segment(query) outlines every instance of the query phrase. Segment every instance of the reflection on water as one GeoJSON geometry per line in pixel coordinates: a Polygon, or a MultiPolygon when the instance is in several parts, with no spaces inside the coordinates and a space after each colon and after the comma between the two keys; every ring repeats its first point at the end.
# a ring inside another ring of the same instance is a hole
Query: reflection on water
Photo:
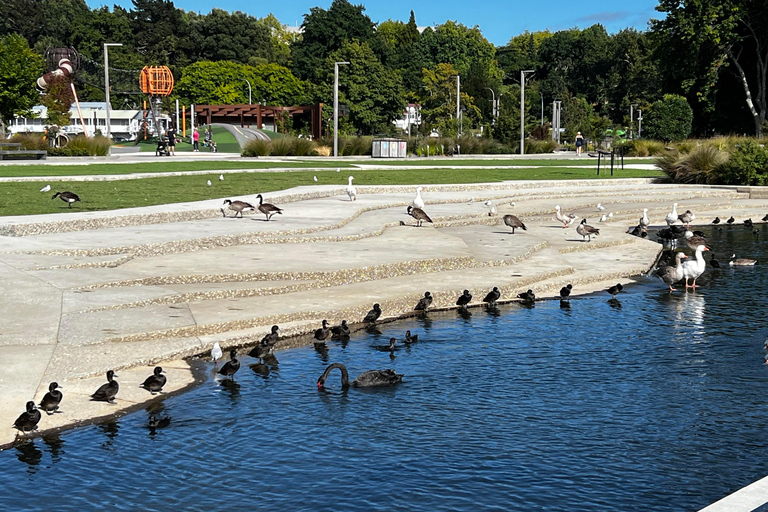
{"type": "MultiPolygon", "coordinates": [[[[355,333],[350,342],[330,340],[323,356],[312,347],[277,352],[281,362],[243,357],[243,368],[233,380],[214,376],[191,392],[147,404],[146,409],[101,425],[81,428],[58,436],[27,440],[0,454],[0,487],[14,491],[4,495],[5,510],[49,510],[39,498],[40,487],[54,480],[67,494],[60,502],[62,510],[91,510],[110,507],[125,510],[217,510],[225,499],[237,509],[309,511],[321,510],[508,511],[553,510],[613,512],[630,502],[633,510],[673,511],[698,509],[767,474],[764,396],[768,393],[768,366],[763,365],[768,307],[760,294],[768,285],[768,264],[751,269],[708,270],[698,281],[702,289],[672,293],[657,279],[644,279],[610,302],[604,293],[567,301],[544,301],[529,309],[514,304],[429,314],[355,333]],[[342,389],[336,372],[323,391],[315,383],[329,362],[345,363],[352,378],[367,370],[391,368],[406,375],[402,384],[390,389],[342,389]],[[258,487],[219,484],[251,480],[258,474],[258,487]],[[419,335],[418,343],[402,344],[405,330],[419,335]],[[392,337],[397,339],[397,350],[376,350],[392,337]],[[103,475],[104,461],[109,460],[109,480],[103,475]]],[[[746,231],[747,241],[733,227],[712,240],[716,252],[762,258],[768,247],[746,231]]]]}

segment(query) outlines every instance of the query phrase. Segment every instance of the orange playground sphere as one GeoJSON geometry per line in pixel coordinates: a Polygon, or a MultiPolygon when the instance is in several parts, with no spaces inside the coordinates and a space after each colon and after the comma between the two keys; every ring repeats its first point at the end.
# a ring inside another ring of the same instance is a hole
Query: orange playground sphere
{"type": "Polygon", "coordinates": [[[142,69],[139,80],[140,86],[143,93],[154,96],[167,96],[171,94],[174,84],[174,79],[170,69],[166,66],[147,66],[142,69]]]}

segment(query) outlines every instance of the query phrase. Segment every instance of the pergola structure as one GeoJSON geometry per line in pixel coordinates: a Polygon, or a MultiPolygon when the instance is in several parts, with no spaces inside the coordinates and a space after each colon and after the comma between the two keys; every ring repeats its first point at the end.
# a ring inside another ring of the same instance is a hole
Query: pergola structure
{"type": "Polygon", "coordinates": [[[322,103],[317,105],[301,106],[272,106],[243,104],[231,105],[195,105],[194,109],[196,118],[202,124],[220,123],[233,124],[238,124],[242,127],[253,125],[260,129],[265,121],[271,121],[273,125],[277,127],[276,119],[280,119],[286,114],[292,117],[297,114],[304,114],[309,113],[311,117],[310,125],[313,139],[319,139],[322,134],[322,103]]]}

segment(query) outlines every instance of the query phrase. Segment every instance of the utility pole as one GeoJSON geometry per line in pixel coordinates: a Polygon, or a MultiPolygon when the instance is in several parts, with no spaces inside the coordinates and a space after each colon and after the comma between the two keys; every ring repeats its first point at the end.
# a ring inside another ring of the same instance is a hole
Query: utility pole
{"type": "Polygon", "coordinates": [[[630,139],[634,139],[634,119],[633,115],[634,111],[634,107],[638,105],[631,102],[630,107],[630,139]]]}
{"type": "Polygon", "coordinates": [[[110,99],[109,73],[108,50],[109,47],[117,47],[122,46],[122,43],[104,43],[104,62],[105,84],[106,119],[106,137],[111,140],[111,135],[110,112],[111,108],[110,99]]]}
{"type": "Polygon", "coordinates": [[[525,92],[524,94],[525,86],[525,73],[534,73],[534,70],[521,70],[521,102],[520,106],[521,120],[521,127],[520,150],[520,155],[524,154],[524,141],[525,137],[524,133],[525,113],[525,92]]]}
{"type": "Polygon", "coordinates": [[[458,132],[457,135],[460,135],[460,81],[460,77],[461,76],[457,75],[455,76],[457,83],[457,101],[456,110],[457,128],[458,132]]]}
{"type": "Polygon", "coordinates": [[[339,71],[339,65],[346,65],[351,64],[348,62],[335,62],[334,65],[334,134],[334,157],[338,157],[338,93],[339,71]]]}

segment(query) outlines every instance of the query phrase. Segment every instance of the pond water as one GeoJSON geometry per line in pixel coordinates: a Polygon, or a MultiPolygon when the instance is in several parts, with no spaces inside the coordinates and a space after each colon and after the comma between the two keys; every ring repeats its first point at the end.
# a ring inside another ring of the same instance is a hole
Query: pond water
{"type": "Polygon", "coordinates": [[[169,427],[153,430],[146,428],[149,412],[139,411],[114,421],[30,441],[0,453],[0,507],[4,510],[169,510],[386,510],[613,511],[622,509],[665,511],[696,510],[768,474],[768,407],[768,366],[763,365],[767,317],[764,290],[768,289],[768,232],[763,225],[758,236],[739,226],[711,233],[712,247],[725,268],[707,271],[697,292],[669,294],[659,280],[649,278],[627,288],[614,303],[606,292],[572,300],[568,309],[551,300],[528,308],[518,305],[437,314],[381,325],[379,333],[356,333],[348,343],[331,342],[326,356],[309,347],[276,353],[280,363],[249,368],[255,361],[248,358],[233,382],[210,380],[191,391],[154,405],[153,414],[172,418],[169,427]],[[391,389],[342,391],[338,370],[330,376],[325,393],[316,389],[316,380],[330,361],[346,363],[352,377],[368,369],[393,368],[406,375],[403,384],[391,389]],[[394,353],[376,349],[393,336],[401,340],[407,328],[419,334],[419,342],[394,353]],[[730,252],[761,261],[755,268],[727,268],[730,252]]]}

